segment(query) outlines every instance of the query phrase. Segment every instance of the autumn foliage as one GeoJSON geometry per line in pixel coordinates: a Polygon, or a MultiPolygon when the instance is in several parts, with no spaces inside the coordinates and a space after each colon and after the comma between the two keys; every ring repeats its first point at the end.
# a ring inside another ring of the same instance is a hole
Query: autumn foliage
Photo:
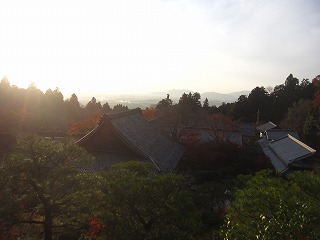
{"type": "Polygon", "coordinates": [[[105,226],[102,222],[102,221],[97,218],[93,217],[91,217],[88,222],[89,227],[88,231],[88,235],[92,238],[98,237],[97,236],[105,227],[105,226]]]}
{"type": "Polygon", "coordinates": [[[71,123],[71,124],[67,134],[77,136],[79,135],[83,135],[85,134],[94,128],[97,124],[100,118],[100,113],[95,112],[91,114],[89,118],[71,123]]]}
{"type": "Polygon", "coordinates": [[[318,75],[318,76],[314,78],[312,82],[317,89],[317,92],[315,93],[314,104],[315,107],[320,107],[320,75],[318,75]]]}
{"type": "Polygon", "coordinates": [[[155,118],[155,117],[157,114],[159,110],[151,107],[149,108],[147,107],[146,109],[142,111],[142,113],[144,117],[146,120],[150,120],[154,118],[155,118]]]}

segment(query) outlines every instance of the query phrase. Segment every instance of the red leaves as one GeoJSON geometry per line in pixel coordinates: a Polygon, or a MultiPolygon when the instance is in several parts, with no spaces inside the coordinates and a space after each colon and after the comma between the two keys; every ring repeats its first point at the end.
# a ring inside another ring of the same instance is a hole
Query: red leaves
{"type": "Polygon", "coordinates": [[[88,221],[89,228],[88,231],[88,235],[91,237],[96,237],[105,227],[105,226],[102,222],[102,221],[94,217],[91,217],[88,221]]]}
{"type": "Polygon", "coordinates": [[[315,86],[319,89],[318,90],[315,94],[314,105],[316,107],[320,107],[320,75],[319,75],[313,79],[312,82],[314,85],[315,86]]]}
{"type": "Polygon", "coordinates": [[[100,114],[96,112],[93,112],[88,119],[85,119],[80,121],[74,122],[71,124],[69,129],[68,132],[69,135],[83,135],[94,128],[97,124],[100,118],[100,114]]]}
{"type": "Polygon", "coordinates": [[[142,111],[142,113],[144,117],[146,120],[150,120],[154,118],[158,112],[158,110],[154,108],[150,107],[150,108],[147,107],[146,109],[142,111]]]}

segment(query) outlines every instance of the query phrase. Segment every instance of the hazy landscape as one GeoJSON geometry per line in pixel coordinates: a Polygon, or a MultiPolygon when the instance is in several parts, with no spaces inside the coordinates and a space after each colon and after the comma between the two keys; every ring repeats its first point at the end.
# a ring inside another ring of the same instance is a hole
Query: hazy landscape
{"type": "Polygon", "coordinates": [[[224,94],[212,92],[197,93],[187,89],[178,89],[142,95],[103,95],[89,96],[81,104],[76,94],[66,98],[58,89],[42,91],[33,83],[27,89],[12,85],[6,77],[0,81],[0,239],[10,240],[21,239],[69,240],[138,239],[162,240],[171,239],[177,240],[240,239],[292,239],[320,239],[319,201],[320,191],[319,159],[320,133],[320,74],[311,80],[297,78],[290,73],[283,82],[272,89],[261,86],[251,90],[224,94]]]}
{"type": "MultiPolygon", "coordinates": [[[[129,109],[138,108],[144,109],[147,107],[155,107],[160,100],[164,98],[169,94],[173,102],[176,103],[178,102],[183,93],[187,93],[191,92],[194,93],[194,91],[187,89],[171,89],[166,92],[155,92],[148,94],[116,94],[114,95],[110,94],[100,95],[102,94],[92,95],[79,95],[78,98],[80,103],[85,106],[91,99],[93,96],[102,103],[108,102],[111,107],[117,104],[122,104],[128,106],[129,109]]],[[[223,103],[231,103],[237,101],[240,95],[248,95],[251,91],[240,91],[226,94],[214,92],[208,92],[200,93],[201,97],[201,101],[203,101],[207,98],[209,102],[210,106],[219,106],[223,103]]]]}
{"type": "Polygon", "coordinates": [[[320,0],[95,0],[0,0],[0,240],[224,240],[320,240],[320,45],[320,0]]]}

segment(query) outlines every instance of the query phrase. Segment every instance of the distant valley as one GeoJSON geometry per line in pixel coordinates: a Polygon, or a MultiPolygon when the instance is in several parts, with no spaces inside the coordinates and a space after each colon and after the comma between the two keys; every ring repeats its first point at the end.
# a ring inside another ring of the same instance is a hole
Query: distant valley
{"type": "MultiPolygon", "coordinates": [[[[184,93],[195,92],[187,89],[172,89],[167,92],[155,92],[147,94],[124,94],[120,95],[102,94],[98,94],[91,96],[78,96],[79,102],[84,106],[90,101],[92,97],[95,97],[97,101],[100,101],[102,105],[106,102],[112,107],[117,104],[127,105],[129,109],[138,108],[145,109],[146,107],[155,106],[161,99],[166,98],[167,94],[169,94],[174,103],[177,103],[182,95],[184,93]]],[[[240,95],[248,95],[251,91],[240,91],[226,94],[214,92],[208,92],[200,93],[202,102],[207,98],[210,106],[220,106],[223,102],[227,103],[236,102],[240,95]]]]}

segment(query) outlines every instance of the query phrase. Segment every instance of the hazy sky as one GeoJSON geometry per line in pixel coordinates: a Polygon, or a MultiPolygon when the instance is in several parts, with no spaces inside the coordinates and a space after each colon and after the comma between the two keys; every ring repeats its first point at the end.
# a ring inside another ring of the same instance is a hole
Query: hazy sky
{"type": "Polygon", "coordinates": [[[290,73],[301,80],[305,78],[311,79],[320,74],[320,0],[314,0],[111,0],[0,0],[0,79],[5,75],[10,83],[19,87],[27,87],[32,81],[42,90],[59,87],[63,95],[71,93],[81,94],[91,92],[107,93],[130,92],[134,93],[164,91],[174,88],[181,89],[188,89],[199,92],[212,91],[224,93],[243,90],[251,90],[257,86],[273,86],[282,84],[290,73]]]}

